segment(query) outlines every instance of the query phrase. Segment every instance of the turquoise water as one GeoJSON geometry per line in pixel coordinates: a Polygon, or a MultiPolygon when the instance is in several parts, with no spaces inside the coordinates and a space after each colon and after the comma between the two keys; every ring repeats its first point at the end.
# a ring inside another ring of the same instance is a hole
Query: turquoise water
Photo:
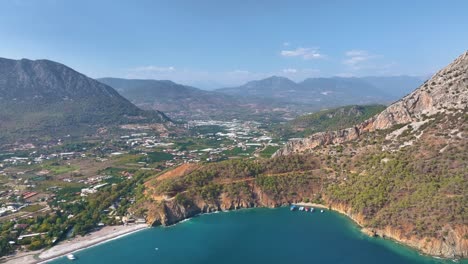
{"type": "MultiPolygon", "coordinates": [[[[361,264],[370,263],[453,263],[420,255],[415,251],[391,241],[366,236],[346,217],[334,212],[326,211],[324,213],[290,212],[288,208],[270,209],[263,208],[205,215],[199,216],[174,226],[153,228],[145,230],[75,253],[77,259],[73,262],[90,264],[105,263],[163,263],[167,264],[190,263],[246,263],[357,263],[361,264]]],[[[66,258],[60,258],[51,263],[71,263],[66,258]]]]}

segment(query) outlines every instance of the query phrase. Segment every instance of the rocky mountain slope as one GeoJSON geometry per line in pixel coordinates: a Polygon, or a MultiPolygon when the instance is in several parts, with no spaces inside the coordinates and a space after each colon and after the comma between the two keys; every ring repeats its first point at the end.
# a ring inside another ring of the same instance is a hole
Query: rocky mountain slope
{"type": "Polygon", "coordinates": [[[466,110],[468,102],[468,52],[466,52],[445,68],[436,73],[433,77],[411,93],[391,105],[379,114],[364,122],[353,127],[342,130],[318,133],[304,139],[291,141],[283,148],[278,151],[275,155],[286,155],[301,152],[312,149],[319,145],[340,143],[358,138],[362,133],[391,128],[397,125],[407,124],[408,127],[413,126],[418,127],[432,116],[438,114],[446,114],[455,111],[461,111],[466,110]]]}
{"type": "Polygon", "coordinates": [[[112,88],[75,71],[67,66],[48,60],[14,60],[0,58],[0,127],[3,136],[8,132],[10,136],[27,137],[34,135],[51,135],[57,133],[61,134],[78,132],[82,129],[88,131],[93,127],[114,124],[119,124],[138,120],[152,122],[167,122],[167,117],[161,112],[148,112],[140,109],[121,96],[112,88]]]}

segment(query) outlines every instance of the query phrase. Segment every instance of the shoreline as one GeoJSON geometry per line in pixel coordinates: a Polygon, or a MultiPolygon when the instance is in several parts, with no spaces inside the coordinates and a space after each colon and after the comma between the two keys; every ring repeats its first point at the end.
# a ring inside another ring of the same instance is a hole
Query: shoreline
{"type": "Polygon", "coordinates": [[[299,203],[293,203],[292,205],[298,206],[311,207],[315,208],[330,209],[330,208],[324,205],[315,203],[305,202],[301,202],[299,203]]]}
{"type": "Polygon", "coordinates": [[[304,206],[325,209],[329,211],[337,213],[344,216],[353,223],[360,232],[364,235],[369,238],[376,237],[384,241],[389,241],[391,242],[407,248],[408,249],[417,252],[419,255],[431,258],[432,259],[452,261],[463,261],[468,260],[468,258],[452,258],[439,256],[435,255],[427,254],[421,250],[408,244],[393,237],[389,236],[371,235],[366,227],[351,215],[344,211],[338,208],[334,207],[331,204],[327,206],[323,204],[301,202],[299,203],[294,203],[284,204],[277,207],[272,207],[264,206],[243,208],[237,209],[225,210],[221,210],[205,213],[200,213],[190,217],[185,218],[177,222],[165,227],[170,227],[187,221],[193,218],[205,215],[220,213],[225,212],[231,212],[239,210],[253,209],[258,208],[265,208],[274,209],[293,205],[300,206],[304,206]]]}
{"type": "Polygon", "coordinates": [[[68,254],[73,253],[115,240],[142,230],[149,228],[147,224],[132,224],[134,225],[107,226],[97,231],[88,234],[84,236],[76,237],[70,240],[65,240],[54,246],[48,249],[44,250],[28,252],[22,252],[9,258],[2,259],[0,263],[17,264],[30,264],[47,263],[51,261],[65,256],[68,254]]]}
{"type": "MultiPolygon", "coordinates": [[[[17,264],[32,264],[47,263],[67,255],[68,254],[77,252],[102,244],[118,239],[137,232],[152,227],[146,224],[135,224],[126,226],[107,226],[97,231],[90,233],[87,235],[63,241],[51,248],[44,250],[25,252],[20,253],[16,257],[0,259],[0,263],[17,264]],[[121,230],[113,232],[116,228],[121,230]]],[[[326,206],[322,204],[310,203],[296,203],[288,205],[305,206],[326,209],[335,212],[344,216],[348,219],[367,237],[372,237],[360,223],[347,213],[337,208],[326,206]]],[[[394,238],[388,236],[384,237],[378,236],[380,239],[389,241],[405,247],[411,250],[416,251],[419,255],[429,257],[433,259],[446,260],[452,261],[467,260],[464,258],[447,258],[426,254],[420,250],[394,238]]],[[[206,213],[200,213],[191,217],[185,218],[173,224],[165,227],[170,227],[188,221],[193,218],[205,215],[214,214],[224,212],[230,212],[239,210],[234,210],[217,211],[206,213]]],[[[241,210],[245,209],[266,208],[274,209],[279,207],[265,207],[242,208],[241,210]]],[[[282,207],[286,207],[287,205],[283,205],[282,207]]]]}
{"type": "Polygon", "coordinates": [[[331,205],[328,207],[324,205],[320,205],[321,207],[329,210],[335,212],[344,216],[357,226],[356,227],[367,237],[370,238],[377,238],[395,243],[411,250],[416,251],[419,255],[428,257],[434,259],[441,260],[445,260],[455,262],[461,261],[468,260],[468,258],[451,258],[439,256],[428,254],[419,249],[408,244],[393,237],[389,236],[382,236],[375,234],[372,235],[369,231],[369,229],[365,227],[356,219],[351,215],[344,211],[338,208],[335,208],[331,205]]]}

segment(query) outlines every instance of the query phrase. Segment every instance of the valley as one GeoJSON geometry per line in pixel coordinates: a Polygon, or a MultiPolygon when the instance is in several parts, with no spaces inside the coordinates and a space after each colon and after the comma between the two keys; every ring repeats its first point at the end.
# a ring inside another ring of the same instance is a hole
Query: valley
{"type": "MultiPolygon", "coordinates": [[[[303,104],[311,99],[301,93],[304,102],[291,99],[282,93],[298,84],[277,78],[270,79],[258,89],[250,86],[260,84],[255,82],[240,88],[209,92],[165,81],[110,79],[102,79],[108,86],[54,62],[8,61],[21,69],[16,76],[10,72],[0,88],[7,92],[12,85],[21,89],[2,97],[4,118],[0,153],[1,254],[6,261],[18,254],[41,254],[57,244],[109,227],[145,224],[151,226],[170,225],[202,213],[257,207],[279,207],[301,202],[317,204],[347,215],[362,227],[368,235],[394,239],[429,255],[452,259],[465,258],[468,254],[467,204],[466,131],[468,53],[465,53],[411,93],[388,106],[376,104],[384,101],[382,97],[363,100],[335,98],[322,104],[303,104]],[[61,105],[70,100],[71,109],[58,107],[40,117],[41,126],[25,120],[40,112],[42,105],[61,105]],[[73,91],[81,86],[93,87],[92,96],[102,96],[104,101],[117,100],[111,105],[103,105],[73,91]],[[36,77],[23,79],[21,70],[34,64],[36,77]],[[247,88],[261,98],[252,95],[246,100],[234,91],[247,88]],[[19,99],[21,103],[32,107],[21,111],[9,105],[19,99]],[[262,93],[269,87],[276,98],[269,98],[262,93]],[[7,122],[17,118],[23,126],[7,122]],[[50,67],[64,71],[57,75],[50,67]],[[348,103],[374,103],[359,105],[343,105],[348,103]],[[175,89],[173,94],[167,94],[166,89],[175,89]],[[69,116],[82,118],[67,121],[69,116]],[[116,86],[123,97],[111,87],[116,86]]],[[[320,83],[324,89],[346,96],[340,89],[346,84],[364,81],[341,79],[308,79],[305,83],[320,83]]]]}
{"type": "Polygon", "coordinates": [[[468,263],[468,28],[468,1],[363,1],[202,1],[17,0],[0,2],[0,201],[0,264],[130,263],[199,264],[237,263],[254,264],[366,263],[431,264],[468,263]]]}

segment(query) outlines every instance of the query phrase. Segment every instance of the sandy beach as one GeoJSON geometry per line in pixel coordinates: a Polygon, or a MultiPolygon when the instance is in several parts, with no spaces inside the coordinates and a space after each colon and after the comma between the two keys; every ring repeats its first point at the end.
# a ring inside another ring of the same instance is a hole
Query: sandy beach
{"type": "Polygon", "coordinates": [[[51,260],[65,255],[74,252],[94,246],[132,233],[149,227],[145,224],[133,224],[135,225],[119,226],[107,226],[97,231],[81,237],[77,237],[70,240],[66,240],[51,248],[44,250],[18,253],[16,255],[1,259],[2,263],[20,264],[44,263],[51,260]]]}
{"type": "Polygon", "coordinates": [[[324,205],[320,204],[312,203],[300,202],[302,203],[294,203],[294,205],[299,206],[310,207],[321,208],[328,209],[328,207],[324,205]]]}

